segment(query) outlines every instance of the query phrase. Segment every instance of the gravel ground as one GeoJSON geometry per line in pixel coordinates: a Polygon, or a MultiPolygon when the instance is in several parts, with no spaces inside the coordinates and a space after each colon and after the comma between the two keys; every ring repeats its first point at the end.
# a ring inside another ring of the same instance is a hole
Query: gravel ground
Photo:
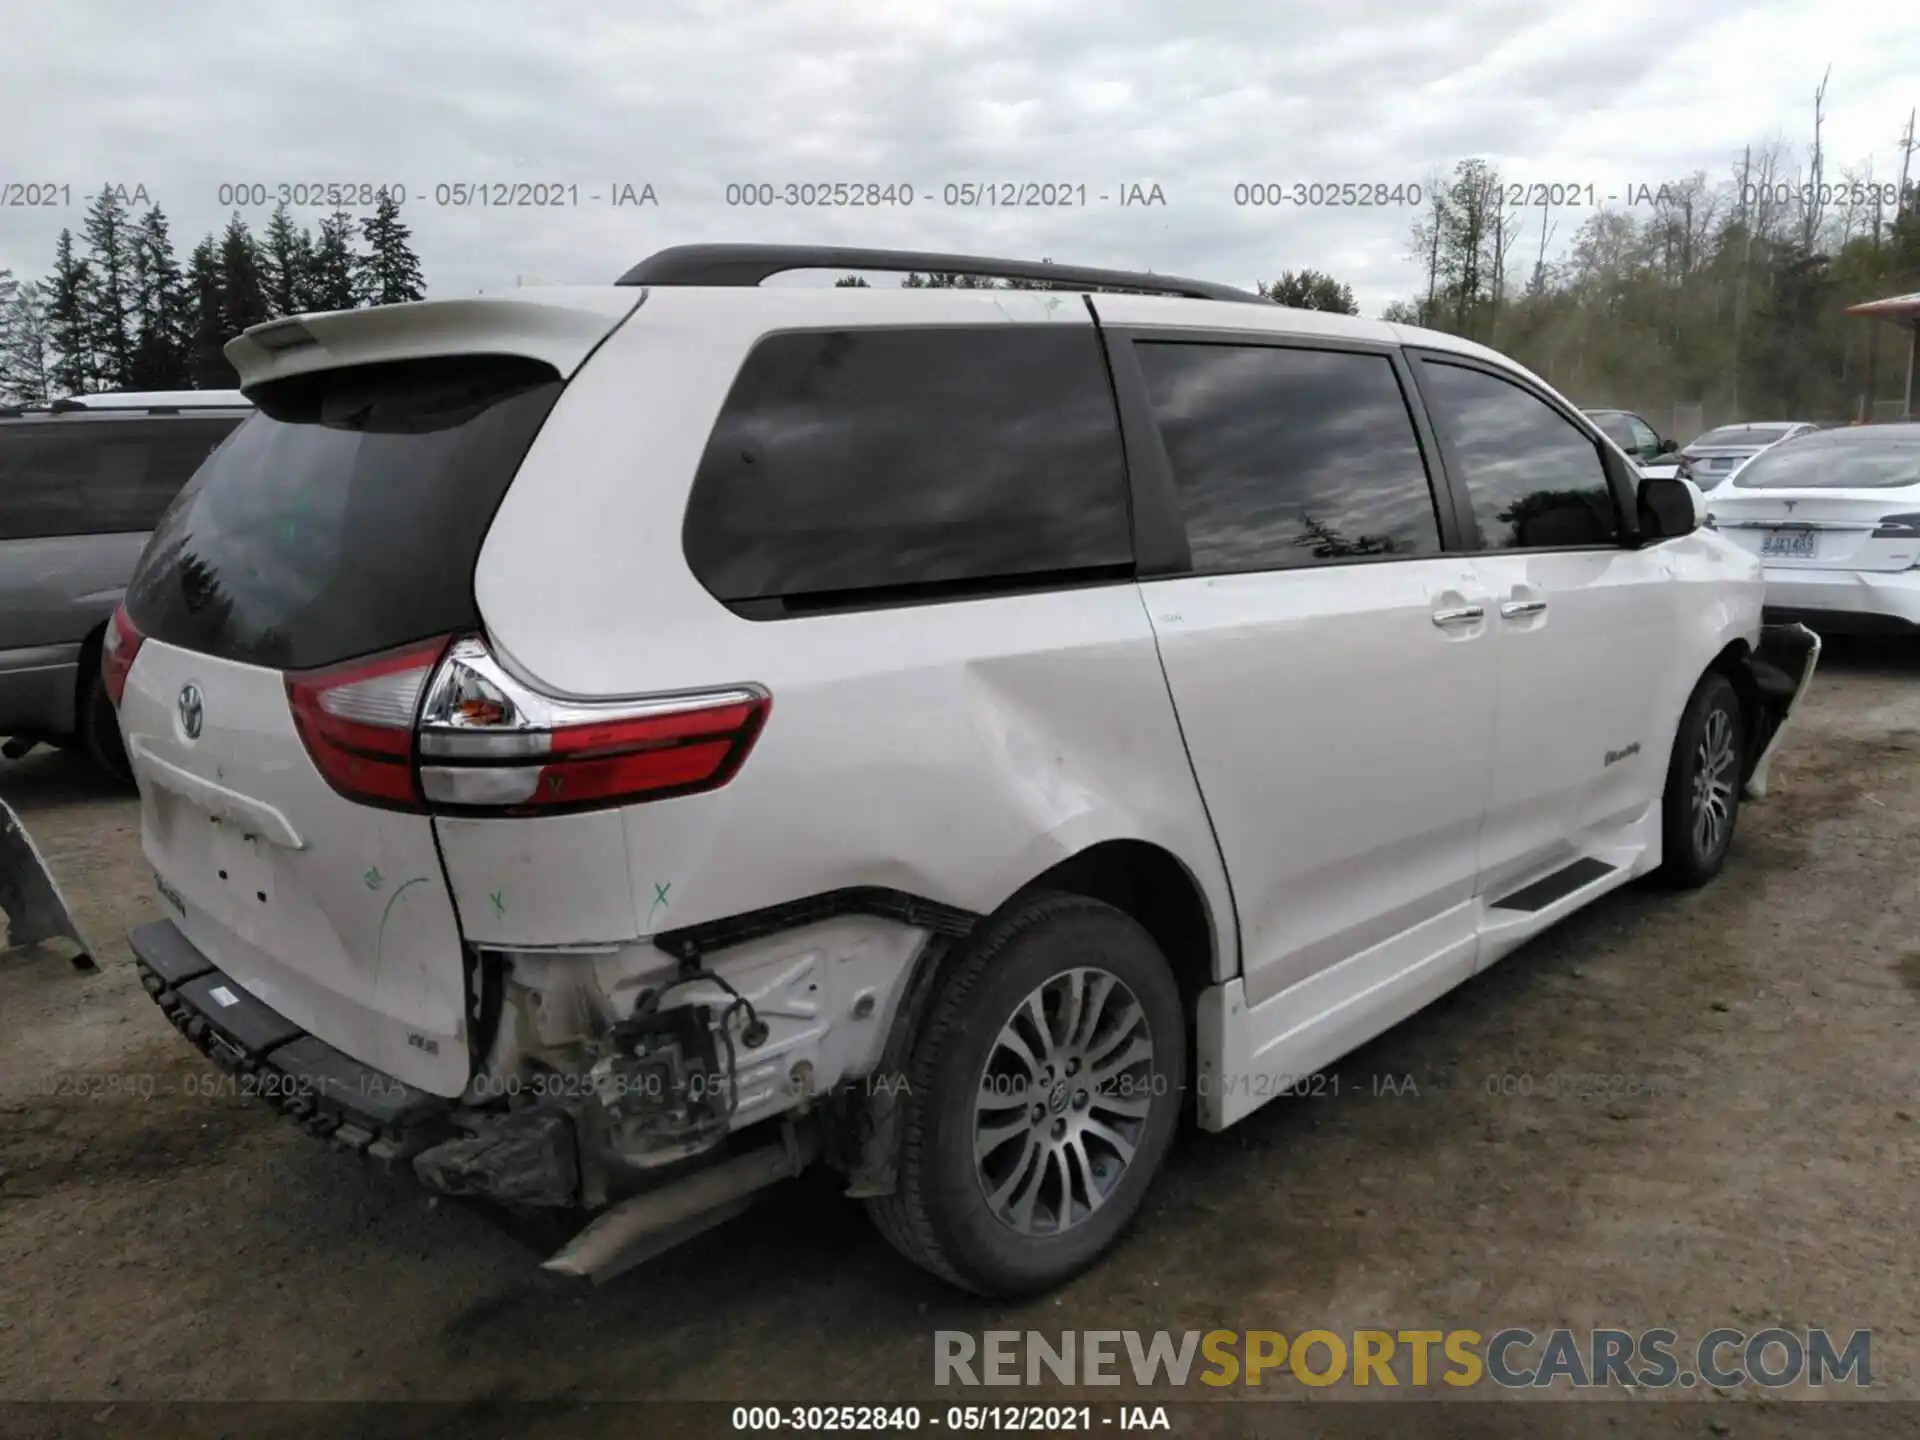
{"type": "MultiPolygon", "coordinates": [[[[0,963],[0,1400],[77,1400],[138,1415],[138,1401],[642,1399],[1005,1402],[1011,1393],[934,1389],[933,1330],[1478,1328],[1669,1327],[1692,1339],[1718,1326],[1871,1328],[1875,1393],[1920,1402],[1920,1282],[1908,1257],[1920,1136],[1920,650],[1858,644],[1831,650],[1774,773],[1775,795],[1745,810],[1729,869],[1713,887],[1679,897],[1638,885],[1605,899],[1340,1064],[1337,1093],[1274,1103],[1228,1133],[1184,1138],[1135,1234],[1101,1265],[1058,1295],[1011,1307],[968,1302],[901,1262],[827,1183],[800,1182],[705,1239],[585,1297],[538,1284],[534,1254],[496,1224],[312,1141],[254,1101],[208,1093],[216,1076],[141,992],[121,935],[161,913],[139,856],[135,805],[57,752],[0,764],[0,792],[21,812],[102,951],[101,973],[79,977],[55,957],[16,953],[0,963]],[[1552,1094],[1555,1076],[1623,1076],[1638,1093],[1552,1094]]],[[[1806,1406],[1743,1404],[1739,1410],[1657,1406],[1684,1434],[1809,1433],[1806,1406]]],[[[1239,1429],[1249,1409],[1220,1400],[1177,1412],[1182,1431],[1239,1429]]],[[[1920,1408],[1877,1406],[1845,1433],[1915,1434],[1920,1408]]],[[[635,1434],[634,1412],[605,1413],[604,1433],[635,1434]]],[[[1241,1400],[1305,1395],[1287,1379],[1241,1400]]]]}

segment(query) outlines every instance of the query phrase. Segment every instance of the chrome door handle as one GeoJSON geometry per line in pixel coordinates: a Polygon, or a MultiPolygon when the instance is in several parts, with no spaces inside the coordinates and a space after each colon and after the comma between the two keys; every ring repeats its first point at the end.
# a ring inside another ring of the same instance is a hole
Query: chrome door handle
{"type": "Polygon", "coordinates": [[[1503,618],[1512,619],[1543,613],[1548,606],[1544,600],[1507,601],[1500,606],[1500,612],[1503,618]]]}
{"type": "Polygon", "coordinates": [[[1438,626],[1445,626],[1471,623],[1484,618],[1485,612],[1484,607],[1476,605],[1436,610],[1432,613],[1433,623],[1438,626]]]}

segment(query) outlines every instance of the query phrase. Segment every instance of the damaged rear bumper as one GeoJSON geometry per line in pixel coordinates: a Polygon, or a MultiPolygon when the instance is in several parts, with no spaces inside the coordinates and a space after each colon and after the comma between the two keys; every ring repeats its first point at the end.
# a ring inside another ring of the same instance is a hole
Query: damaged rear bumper
{"type": "MultiPolygon", "coordinates": [[[[430,1190],[487,1200],[520,1213],[572,1214],[585,1221],[591,1176],[582,1155],[578,1113],[563,1107],[485,1108],[430,1095],[347,1056],[296,1026],[226,976],[169,920],[133,930],[128,937],[144,987],[177,1029],[221,1069],[244,1079],[246,1089],[306,1129],[393,1171],[405,1166],[430,1190]]],[[[545,1264],[549,1272],[601,1282],[738,1213],[758,1190],[800,1172],[817,1155],[818,1136],[784,1121],[776,1142],[733,1155],[721,1149],[687,1164],[599,1213],[545,1264]]]]}
{"type": "Polygon", "coordinates": [[[246,1092],[267,1102],[312,1133],[391,1166],[408,1160],[454,1132],[454,1105],[366,1066],[303,1031],[220,972],[170,920],[135,928],[128,937],[143,986],[175,1027],[221,1069],[244,1079],[246,1092]]]}
{"type": "Polygon", "coordinates": [[[5,950],[19,949],[53,940],[66,940],[75,949],[69,960],[75,969],[86,973],[96,969],[92,948],[78,927],[67,902],[43,857],[10,805],[0,799],[0,910],[7,922],[5,950]]]}

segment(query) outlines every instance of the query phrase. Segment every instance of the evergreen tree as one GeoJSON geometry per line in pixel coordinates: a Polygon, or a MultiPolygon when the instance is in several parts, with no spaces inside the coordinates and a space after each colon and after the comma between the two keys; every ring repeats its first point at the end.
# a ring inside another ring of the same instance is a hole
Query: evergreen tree
{"type": "Polygon", "coordinates": [[[46,306],[40,287],[32,283],[11,286],[11,291],[0,314],[0,398],[19,404],[44,404],[52,397],[51,354],[46,306]]]}
{"type": "Polygon", "coordinates": [[[134,232],[135,341],[128,383],[135,390],[162,390],[186,388],[191,384],[188,350],[191,321],[191,306],[163,212],[156,206],[149,209],[134,232]]]}
{"type": "Polygon", "coordinates": [[[391,194],[383,191],[378,199],[375,214],[362,223],[361,232],[369,248],[361,258],[358,276],[360,292],[366,304],[381,305],[421,300],[425,295],[423,276],[418,259],[409,247],[410,231],[400,220],[398,203],[391,194]]]}
{"type": "Polygon", "coordinates": [[[131,374],[136,331],[134,298],[135,284],[135,245],[124,191],[107,183],[90,203],[83,225],[93,282],[90,298],[90,338],[95,354],[96,377],[109,389],[127,388],[131,374]]]}
{"type": "Polygon", "coordinates": [[[238,374],[224,356],[223,347],[228,335],[225,318],[225,291],[220,252],[211,234],[196,245],[189,262],[186,288],[191,314],[188,361],[189,378],[194,389],[228,389],[237,386],[238,374]]]}
{"type": "Polygon", "coordinates": [[[91,324],[92,276],[87,262],[76,255],[72,231],[63,228],[57,243],[55,265],[47,296],[48,333],[54,352],[51,370],[54,385],[61,395],[84,394],[98,388],[91,324]]]}
{"type": "Polygon", "coordinates": [[[1259,282],[1258,293],[1283,306],[1351,315],[1359,314],[1351,288],[1330,275],[1311,269],[1285,271],[1275,282],[1259,282]]]}
{"type": "Polygon", "coordinates": [[[866,280],[857,275],[846,275],[835,282],[835,288],[871,288],[866,280]]]}
{"type": "Polygon", "coordinates": [[[259,252],[263,288],[271,316],[278,317],[300,313],[304,307],[310,247],[303,233],[295,228],[284,202],[275,209],[259,252]]]}
{"type": "Polygon", "coordinates": [[[331,311],[353,308],[359,301],[356,285],[358,262],[354,250],[355,222],[347,212],[337,211],[323,219],[307,271],[307,294],[303,297],[306,310],[331,311]]]}
{"type": "Polygon", "coordinates": [[[222,291],[221,317],[223,330],[222,343],[269,318],[269,305],[262,278],[262,267],[258,246],[235,211],[221,239],[219,250],[219,269],[222,291]]]}
{"type": "Polygon", "coordinates": [[[11,351],[14,322],[14,305],[21,288],[9,269],[0,268],[0,403],[19,403],[11,399],[7,386],[5,366],[7,354],[11,351]]]}

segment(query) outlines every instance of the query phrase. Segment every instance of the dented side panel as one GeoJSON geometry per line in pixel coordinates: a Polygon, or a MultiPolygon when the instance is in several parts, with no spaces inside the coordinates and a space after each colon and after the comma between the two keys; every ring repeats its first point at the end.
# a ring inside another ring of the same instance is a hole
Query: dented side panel
{"type": "MultiPolygon", "coordinates": [[[[495,655],[532,686],[564,698],[610,698],[754,682],[773,695],[766,727],[740,773],[721,791],[624,808],[618,844],[599,817],[584,821],[558,861],[474,824],[440,829],[468,934],[533,935],[510,915],[515,892],[550,883],[572,898],[543,942],[599,942],[630,907],[629,939],[694,925],[850,886],[884,886],[984,914],[1052,865],[1104,840],[1140,840],[1165,848],[1192,873],[1211,913],[1217,974],[1231,972],[1238,954],[1226,878],[1191,769],[1138,588],[1130,583],[761,622],[733,615],[692,578],[681,545],[688,491],[713,422],[753,342],[775,329],[848,325],[848,309],[829,292],[797,289],[738,292],[658,290],[573,378],[507,496],[481,553],[474,589],[495,655]],[[509,916],[494,913],[494,893],[505,892],[509,916]]],[[[911,312],[921,324],[1091,325],[1084,306],[1037,294],[942,292],[911,312]]],[[[879,296],[863,323],[896,323],[903,317],[879,296]]]]}

